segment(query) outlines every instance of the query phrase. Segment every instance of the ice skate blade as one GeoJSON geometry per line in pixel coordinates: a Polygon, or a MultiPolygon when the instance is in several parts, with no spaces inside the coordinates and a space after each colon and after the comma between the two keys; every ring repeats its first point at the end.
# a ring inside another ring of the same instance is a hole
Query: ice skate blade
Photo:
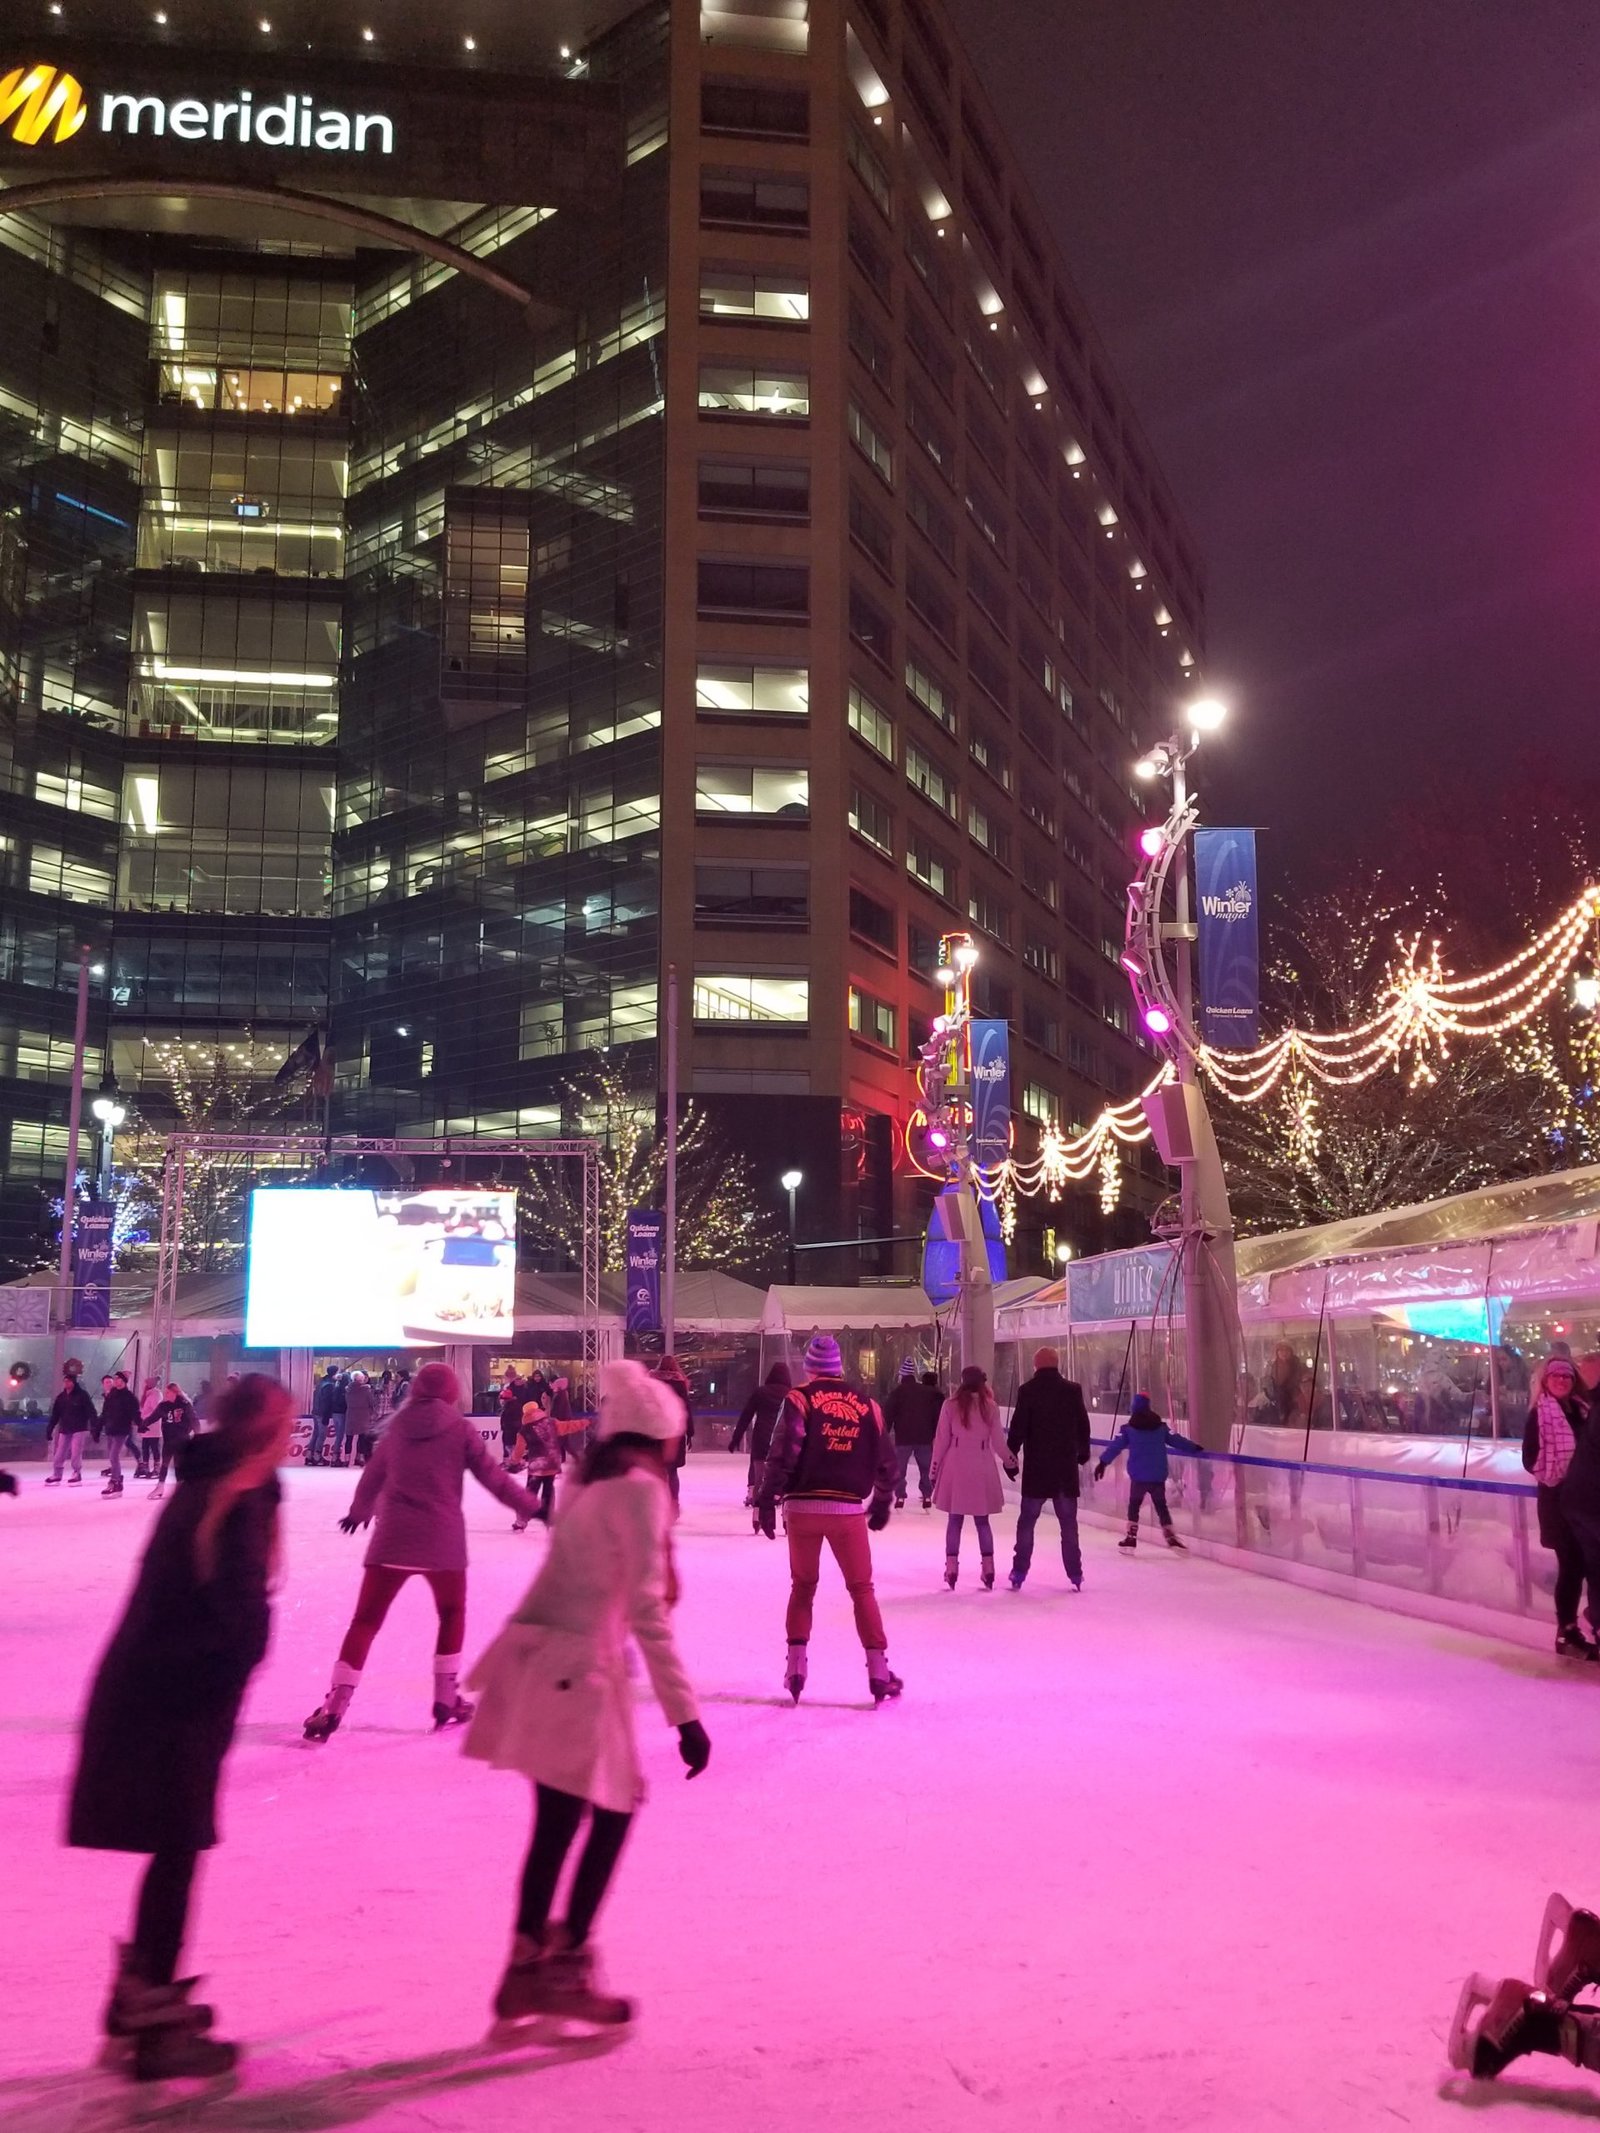
{"type": "Polygon", "coordinates": [[[1448,2039],[1448,2061],[1453,2069],[1471,2074],[1477,2039],[1477,2021],[1493,2000],[1500,1981],[1483,1973],[1472,1973],[1464,1981],[1453,2016],[1448,2039]]]}
{"type": "Polygon", "coordinates": [[[1557,1940],[1566,1938],[1575,1907],[1557,1891],[1548,1897],[1540,1928],[1534,1965],[1532,1982],[1536,1990],[1546,1990],[1549,1985],[1551,1959],[1557,1940]]]}

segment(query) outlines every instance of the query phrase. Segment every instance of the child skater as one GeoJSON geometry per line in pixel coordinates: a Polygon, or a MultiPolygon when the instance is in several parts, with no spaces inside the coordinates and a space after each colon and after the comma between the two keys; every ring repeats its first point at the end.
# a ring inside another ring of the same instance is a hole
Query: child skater
{"type": "Polygon", "coordinates": [[[355,1612],[335,1665],[327,1697],[304,1725],[306,1740],[325,1742],[338,1727],[358,1685],[367,1655],[395,1597],[412,1573],[425,1576],[439,1611],[432,1712],[435,1729],[467,1721],[474,1707],[457,1693],[465,1619],[467,1548],[461,1489],[467,1471],[515,1513],[519,1531],[531,1516],[527,1495],[492,1458],[476,1425],[460,1411],[460,1381],[447,1365],[432,1362],[418,1371],[408,1395],[364,1468],[342,1530],[352,1533],[377,1518],[355,1612]]]}
{"type": "Polygon", "coordinates": [[[522,1408],[518,1434],[522,1448],[522,1460],[526,1489],[534,1504],[524,1514],[523,1524],[530,1517],[548,1525],[552,1515],[556,1477],[563,1464],[563,1441],[552,1397],[530,1398],[522,1408]]]}
{"type": "Polygon", "coordinates": [[[643,1792],[628,1667],[627,1639],[635,1640],[690,1777],[707,1767],[711,1747],[674,1642],[669,1611],[676,1594],[670,1552],[672,1509],[668,1475],[685,1419],[677,1395],[634,1361],[604,1367],[595,1441],[562,1489],[543,1566],[524,1600],[475,1668],[469,1682],[483,1697],[466,1742],[466,1754],[533,1779],[535,1828],[521,1879],[511,1956],[493,2002],[496,2017],[511,2023],[540,2013],[596,2024],[625,2023],[633,2016],[630,2002],[596,1990],[589,1935],[643,1792]],[[590,1827],[569,1886],[564,1921],[549,1922],[558,1880],[586,1813],[590,1827]]]}
{"type": "Polygon", "coordinates": [[[127,1607],[96,1674],[86,1712],[68,1822],[69,1845],[148,1854],[130,1941],[122,1946],[104,2025],[109,2038],[131,2049],[131,2071],[138,2080],[225,2075],[237,2062],[238,2047],[207,2035],[212,2011],[191,2001],[195,1978],[177,1979],[198,1856],[216,1843],[215,1795],[247,1683],[267,1650],[279,1496],[276,1471],[287,1450],[295,1410],[287,1390],[269,1377],[251,1374],[230,1385],[217,1401],[215,1430],[186,1442],[177,1460],[178,1486],[156,1524],[127,1607]]]}
{"type": "Polygon", "coordinates": [[[1101,1456],[1093,1472],[1097,1481],[1125,1450],[1128,1455],[1130,1490],[1127,1531],[1117,1547],[1130,1551],[1136,1548],[1140,1513],[1144,1499],[1148,1496],[1155,1508],[1167,1546],[1181,1551],[1185,1546],[1175,1531],[1166,1499],[1165,1486],[1169,1473],[1168,1450],[1197,1453],[1201,1448],[1167,1426],[1162,1417],[1154,1411],[1148,1395],[1140,1393],[1132,1397],[1127,1420],[1101,1456]]]}

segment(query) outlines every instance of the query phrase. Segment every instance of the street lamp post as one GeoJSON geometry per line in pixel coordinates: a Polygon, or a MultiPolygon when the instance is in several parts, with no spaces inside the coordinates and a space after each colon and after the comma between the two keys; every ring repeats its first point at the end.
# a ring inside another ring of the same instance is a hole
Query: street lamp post
{"type": "Polygon", "coordinates": [[[108,1065],[99,1091],[92,1102],[91,1112],[101,1128],[96,1173],[96,1197],[103,1200],[110,1198],[112,1180],[112,1156],[115,1132],[126,1121],[126,1107],[120,1102],[114,1074],[108,1065]]]}
{"type": "Polygon", "coordinates": [[[796,1196],[803,1179],[803,1173],[797,1169],[791,1169],[782,1174],[780,1182],[787,1195],[788,1205],[788,1236],[789,1246],[788,1265],[789,1285],[794,1286],[797,1281],[796,1196]]]}
{"type": "Polygon", "coordinates": [[[73,1316],[72,1262],[77,1188],[77,1161],[82,1107],[88,995],[92,950],[86,943],[79,948],[74,1039],[74,1055],[70,1093],[58,1273],[54,1373],[56,1386],[60,1384],[65,1356],[67,1332],[73,1316]]]}
{"type": "Polygon", "coordinates": [[[1147,829],[1140,840],[1149,867],[1130,888],[1127,944],[1123,959],[1147,1031],[1159,1041],[1175,1065],[1180,1101],[1176,1129],[1165,1104],[1170,1088],[1146,1100],[1162,1155],[1178,1168],[1180,1181],[1180,1261],[1184,1284],[1185,1357],[1189,1430],[1206,1449],[1226,1450],[1237,1401],[1240,1350],[1232,1217],[1224,1173],[1196,1064],[1199,1040],[1194,1021],[1193,950],[1196,933],[1192,915],[1186,841],[1196,818],[1186,779],[1186,764],[1202,735],[1222,725],[1227,707],[1214,699],[1202,699],[1187,707],[1188,736],[1172,736],[1134,766],[1145,780],[1168,774],[1172,783],[1172,808],[1164,826],[1147,829]],[[1174,870],[1174,921],[1163,923],[1160,906],[1168,873],[1174,870]],[[1169,942],[1176,951],[1173,979],[1167,977],[1165,953],[1169,942]]]}
{"type": "Polygon", "coordinates": [[[971,978],[981,953],[970,934],[958,933],[942,937],[934,980],[945,989],[945,1008],[919,1058],[918,1085],[927,1124],[927,1140],[945,1173],[947,1187],[941,1197],[952,1216],[958,1250],[958,1334],[961,1366],[975,1365],[990,1374],[994,1366],[994,1297],[980,1203],[975,1187],[972,1142],[971,978]]]}

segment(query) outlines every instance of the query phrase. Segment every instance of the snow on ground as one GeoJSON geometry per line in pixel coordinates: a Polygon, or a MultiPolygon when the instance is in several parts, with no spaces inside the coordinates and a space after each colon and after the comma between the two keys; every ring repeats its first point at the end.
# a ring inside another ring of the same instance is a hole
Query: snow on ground
{"type": "MultiPolygon", "coordinates": [[[[1467,2094],[1444,2070],[1444,2031],[1465,1970],[1524,1970],[1549,1888],[1595,1900],[1600,1676],[1144,1545],[1131,1561],[1090,1531],[1084,1594],[1066,1588],[1047,1513],[1029,1587],[982,1594],[970,1552],[956,1594],[942,1588],[942,1520],[912,1508],[876,1544],[901,1704],[873,1711],[837,1575],[826,1559],[808,1697],[794,1710],[780,1688],[785,1551],[753,1536],[739,1501],[744,1461],[706,1453],[686,1470],[681,1633],[715,1745],[710,1771],[688,1785],[654,1707],[644,1717],[655,1783],[599,1934],[612,1983],[640,1997],[642,2018],[626,2040],[490,2056],[481,2047],[529,1819],[521,1781],[464,1761],[456,1737],[429,1734],[431,1610],[419,1582],[396,1604],[345,1729],[323,1749],[301,1743],[353,1599],[362,1544],[338,1533],[349,1477],[296,1470],[287,1475],[289,1574],[271,1655],[252,1696],[224,1798],[225,1841],[205,1867],[194,1961],[250,2059],[234,2094],[162,2118],[237,2133],[344,2127],[816,2133],[819,2128],[1367,2129],[1486,2122],[1510,2130],[1600,2114],[1600,2085],[1554,2060],[1467,2094]]],[[[155,1513],[142,1486],[109,1503],[93,1488],[43,1492],[36,1468],[0,1513],[0,2123],[11,2133],[90,2133],[163,2114],[91,2064],[110,1939],[124,1928],[134,1861],[60,1849],[58,1823],[84,1685],[155,1513]]],[[[545,1542],[468,1484],[473,1560],[469,1653],[514,1604],[545,1542]]]]}

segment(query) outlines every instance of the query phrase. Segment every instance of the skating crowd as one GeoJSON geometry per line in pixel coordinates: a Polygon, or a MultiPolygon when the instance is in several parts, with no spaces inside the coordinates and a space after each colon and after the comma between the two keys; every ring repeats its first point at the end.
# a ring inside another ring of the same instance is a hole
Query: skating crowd
{"type": "MultiPolygon", "coordinates": [[[[432,1713],[435,1728],[465,1726],[465,1753],[532,1781],[534,1828],[514,1889],[512,1949],[492,2003],[500,2041],[514,2042],[530,2020],[616,2027],[632,2019],[632,2003],[601,1988],[590,1937],[643,1793],[627,1648],[636,1646],[691,1779],[707,1768],[712,1748],[671,1629],[678,1588],[671,1533],[694,1413],[686,1374],[673,1358],[603,1365],[594,1422],[577,1410],[566,1378],[507,1374],[499,1396],[500,1461],[466,1413],[456,1374],[442,1363],[376,1381],[331,1366],[316,1384],[305,1464],[361,1468],[343,1530],[372,1530],[352,1617],[305,1740],[328,1743],[350,1711],[371,1646],[408,1578],[426,1579],[437,1611],[432,1713]],[[544,1524],[550,1540],[529,1591],[467,1677],[477,1704],[460,1692],[468,1569],[462,1492],[468,1473],[511,1511],[516,1532],[544,1524]],[[561,1917],[556,1894],[576,1847],[561,1917]]],[[[103,2023],[110,2060],[141,2081],[225,2077],[238,2060],[179,1971],[198,1856],[216,1842],[215,1795],[246,1687],[267,1648],[278,1549],[279,1477],[295,1419],[287,1390],[263,1375],[228,1380],[203,1431],[181,1389],[107,1376],[99,1409],[71,1371],[52,1409],[54,1460],[45,1486],[80,1485],[86,1445],[107,1445],[106,1495],[118,1494],[130,1439],[159,1498],[174,1467],[179,1484],[155,1526],[130,1600],[92,1682],[68,1816],[68,1843],[146,1856],[130,1938],[121,1948],[103,2023]]],[[[1084,1583],[1077,1517],[1081,1472],[1092,1456],[1088,1411],[1053,1349],[1040,1349],[1006,1426],[982,1370],[966,1369],[951,1392],[907,1361],[883,1407],[847,1377],[837,1341],[819,1334],[807,1346],[803,1381],[776,1364],[740,1413],[728,1450],[745,1455],[752,1533],[774,1540],[781,1508],[790,1570],[783,1681],[793,1703],[803,1697],[822,1554],[832,1553],[850,1597],[874,1706],[901,1695],[874,1586],[870,1536],[907,1504],[913,1467],[922,1509],[944,1513],[944,1584],[958,1586],[964,1521],[974,1524],[982,1590],[995,1586],[994,1515],[1003,1505],[1002,1472],[1021,1482],[1009,1587],[1019,1591],[1030,1574],[1039,1515],[1053,1509],[1068,1584],[1084,1583]]],[[[1557,1652],[1600,1663],[1576,1618],[1586,1582],[1589,1626],[1600,1634],[1600,1359],[1551,1354],[1534,1377],[1523,1461],[1537,1481],[1540,1537],[1556,1556],[1557,1652]]],[[[1469,1978],[1451,2031],[1451,2062],[1484,2079],[1527,2052],[1553,2053],[1600,2071],[1600,2010],[1579,2000],[1600,1985],[1600,1916],[1552,1898],[1532,1980],[1469,1978]]],[[[1169,1452],[1198,1453],[1138,1394],[1094,1473],[1127,1456],[1130,1496],[1123,1550],[1135,1549],[1146,1499],[1168,1548],[1181,1549],[1165,1497],[1169,1452]]]]}

